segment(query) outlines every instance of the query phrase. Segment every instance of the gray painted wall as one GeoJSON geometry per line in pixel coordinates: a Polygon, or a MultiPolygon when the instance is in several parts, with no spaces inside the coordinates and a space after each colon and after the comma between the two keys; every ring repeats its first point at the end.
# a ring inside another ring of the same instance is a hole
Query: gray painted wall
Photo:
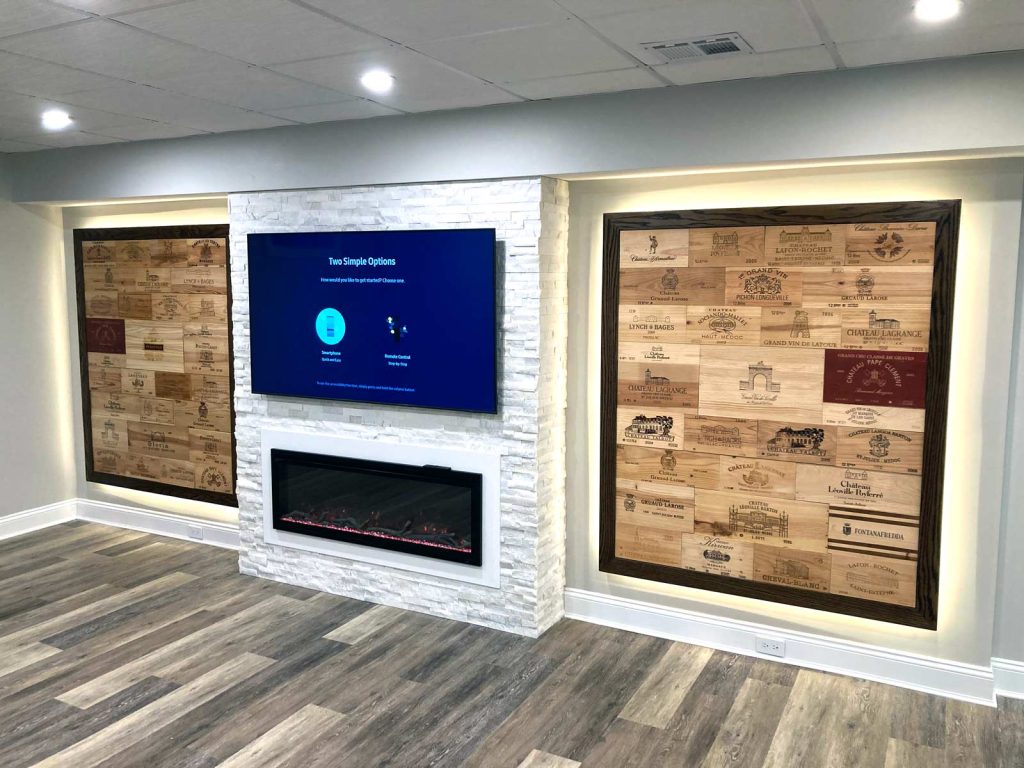
{"type": "Polygon", "coordinates": [[[571,174],[945,152],[1024,151],[1024,52],[892,66],[629,92],[477,109],[193,137],[183,139],[47,151],[13,156],[16,201],[95,201],[122,198],[341,186],[571,174]]]}
{"type": "Polygon", "coordinates": [[[0,164],[0,348],[4,362],[0,382],[0,402],[3,406],[0,452],[0,517],[74,497],[75,471],[72,458],[71,407],[66,349],[68,344],[67,310],[58,212],[41,206],[23,206],[9,202],[4,167],[0,164]]]}

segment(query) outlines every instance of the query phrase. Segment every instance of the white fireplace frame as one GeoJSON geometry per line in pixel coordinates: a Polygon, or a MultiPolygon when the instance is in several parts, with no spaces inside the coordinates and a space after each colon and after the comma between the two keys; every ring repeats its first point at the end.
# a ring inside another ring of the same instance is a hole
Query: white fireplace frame
{"type": "Polygon", "coordinates": [[[500,548],[501,530],[500,487],[501,455],[490,449],[460,449],[376,440],[361,440],[304,432],[263,429],[261,433],[261,451],[263,486],[263,537],[267,544],[319,553],[324,555],[374,564],[492,588],[500,588],[500,548]],[[273,515],[271,453],[272,448],[325,455],[422,466],[428,464],[482,474],[481,567],[278,530],[273,527],[273,515]]]}

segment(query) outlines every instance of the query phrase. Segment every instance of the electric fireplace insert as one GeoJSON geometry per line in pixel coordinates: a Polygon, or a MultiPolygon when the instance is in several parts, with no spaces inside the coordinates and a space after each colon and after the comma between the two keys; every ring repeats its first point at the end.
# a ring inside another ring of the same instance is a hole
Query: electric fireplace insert
{"type": "Polygon", "coordinates": [[[416,466],[271,449],[273,524],[275,529],[473,565],[481,566],[482,475],[433,465],[416,466]]]}

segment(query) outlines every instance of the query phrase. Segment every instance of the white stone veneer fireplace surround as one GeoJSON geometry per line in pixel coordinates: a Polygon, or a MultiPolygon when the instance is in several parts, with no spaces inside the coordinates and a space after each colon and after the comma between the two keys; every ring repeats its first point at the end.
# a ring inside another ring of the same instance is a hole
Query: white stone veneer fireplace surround
{"type": "Polygon", "coordinates": [[[246,574],[534,636],[562,617],[565,576],[565,451],[568,187],[564,181],[529,179],[241,194],[230,195],[231,252],[241,570],[246,574]],[[494,227],[497,233],[499,265],[499,414],[470,414],[253,395],[249,364],[247,234],[256,232],[334,231],[494,227]],[[466,454],[474,454],[484,469],[490,460],[499,476],[492,510],[488,508],[485,476],[483,567],[476,568],[405,555],[398,562],[382,550],[349,545],[268,529],[270,472],[264,466],[265,446],[403,463],[399,450],[412,457],[404,463],[468,467],[466,454]],[[417,460],[429,455],[447,454],[451,460],[417,460]]]}

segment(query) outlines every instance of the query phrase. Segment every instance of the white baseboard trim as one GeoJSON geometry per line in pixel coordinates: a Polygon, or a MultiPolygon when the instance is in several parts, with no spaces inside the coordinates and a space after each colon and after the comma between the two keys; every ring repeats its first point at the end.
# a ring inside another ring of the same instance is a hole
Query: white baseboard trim
{"type": "Polygon", "coordinates": [[[176,515],[172,515],[119,504],[81,499],[75,502],[77,519],[124,528],[236,550],[239,548],[239,528],[235,525],[176,515]]]}
{"type": "Polygon", "coordinates": [[[992,665],[995,681],[995,688],[997,695],[1009,698],[1024,699],[1024,662],[998,658],[992,658],[992,665]]]}
{"type": "Polygon", "coordinates": [[[72,499],[22,511],[0,518],[0,540],[22,535],[51,526],[68,522],[76,519],[76,500],[72,499]]]}
{"type": "Polygon", "coordinates": [[[992,668],[937,659],[893,650],[736,620],[726,619],[578,589],[567,589],[565,593],[565,612],[567,617],[640,633],[818,670],[846,675],[984,705],[995,706],[995,684],[992,668]],[[786,657],[778,659],[755,652],[755,637],[765,637],[786,641],[786,657]]]}

